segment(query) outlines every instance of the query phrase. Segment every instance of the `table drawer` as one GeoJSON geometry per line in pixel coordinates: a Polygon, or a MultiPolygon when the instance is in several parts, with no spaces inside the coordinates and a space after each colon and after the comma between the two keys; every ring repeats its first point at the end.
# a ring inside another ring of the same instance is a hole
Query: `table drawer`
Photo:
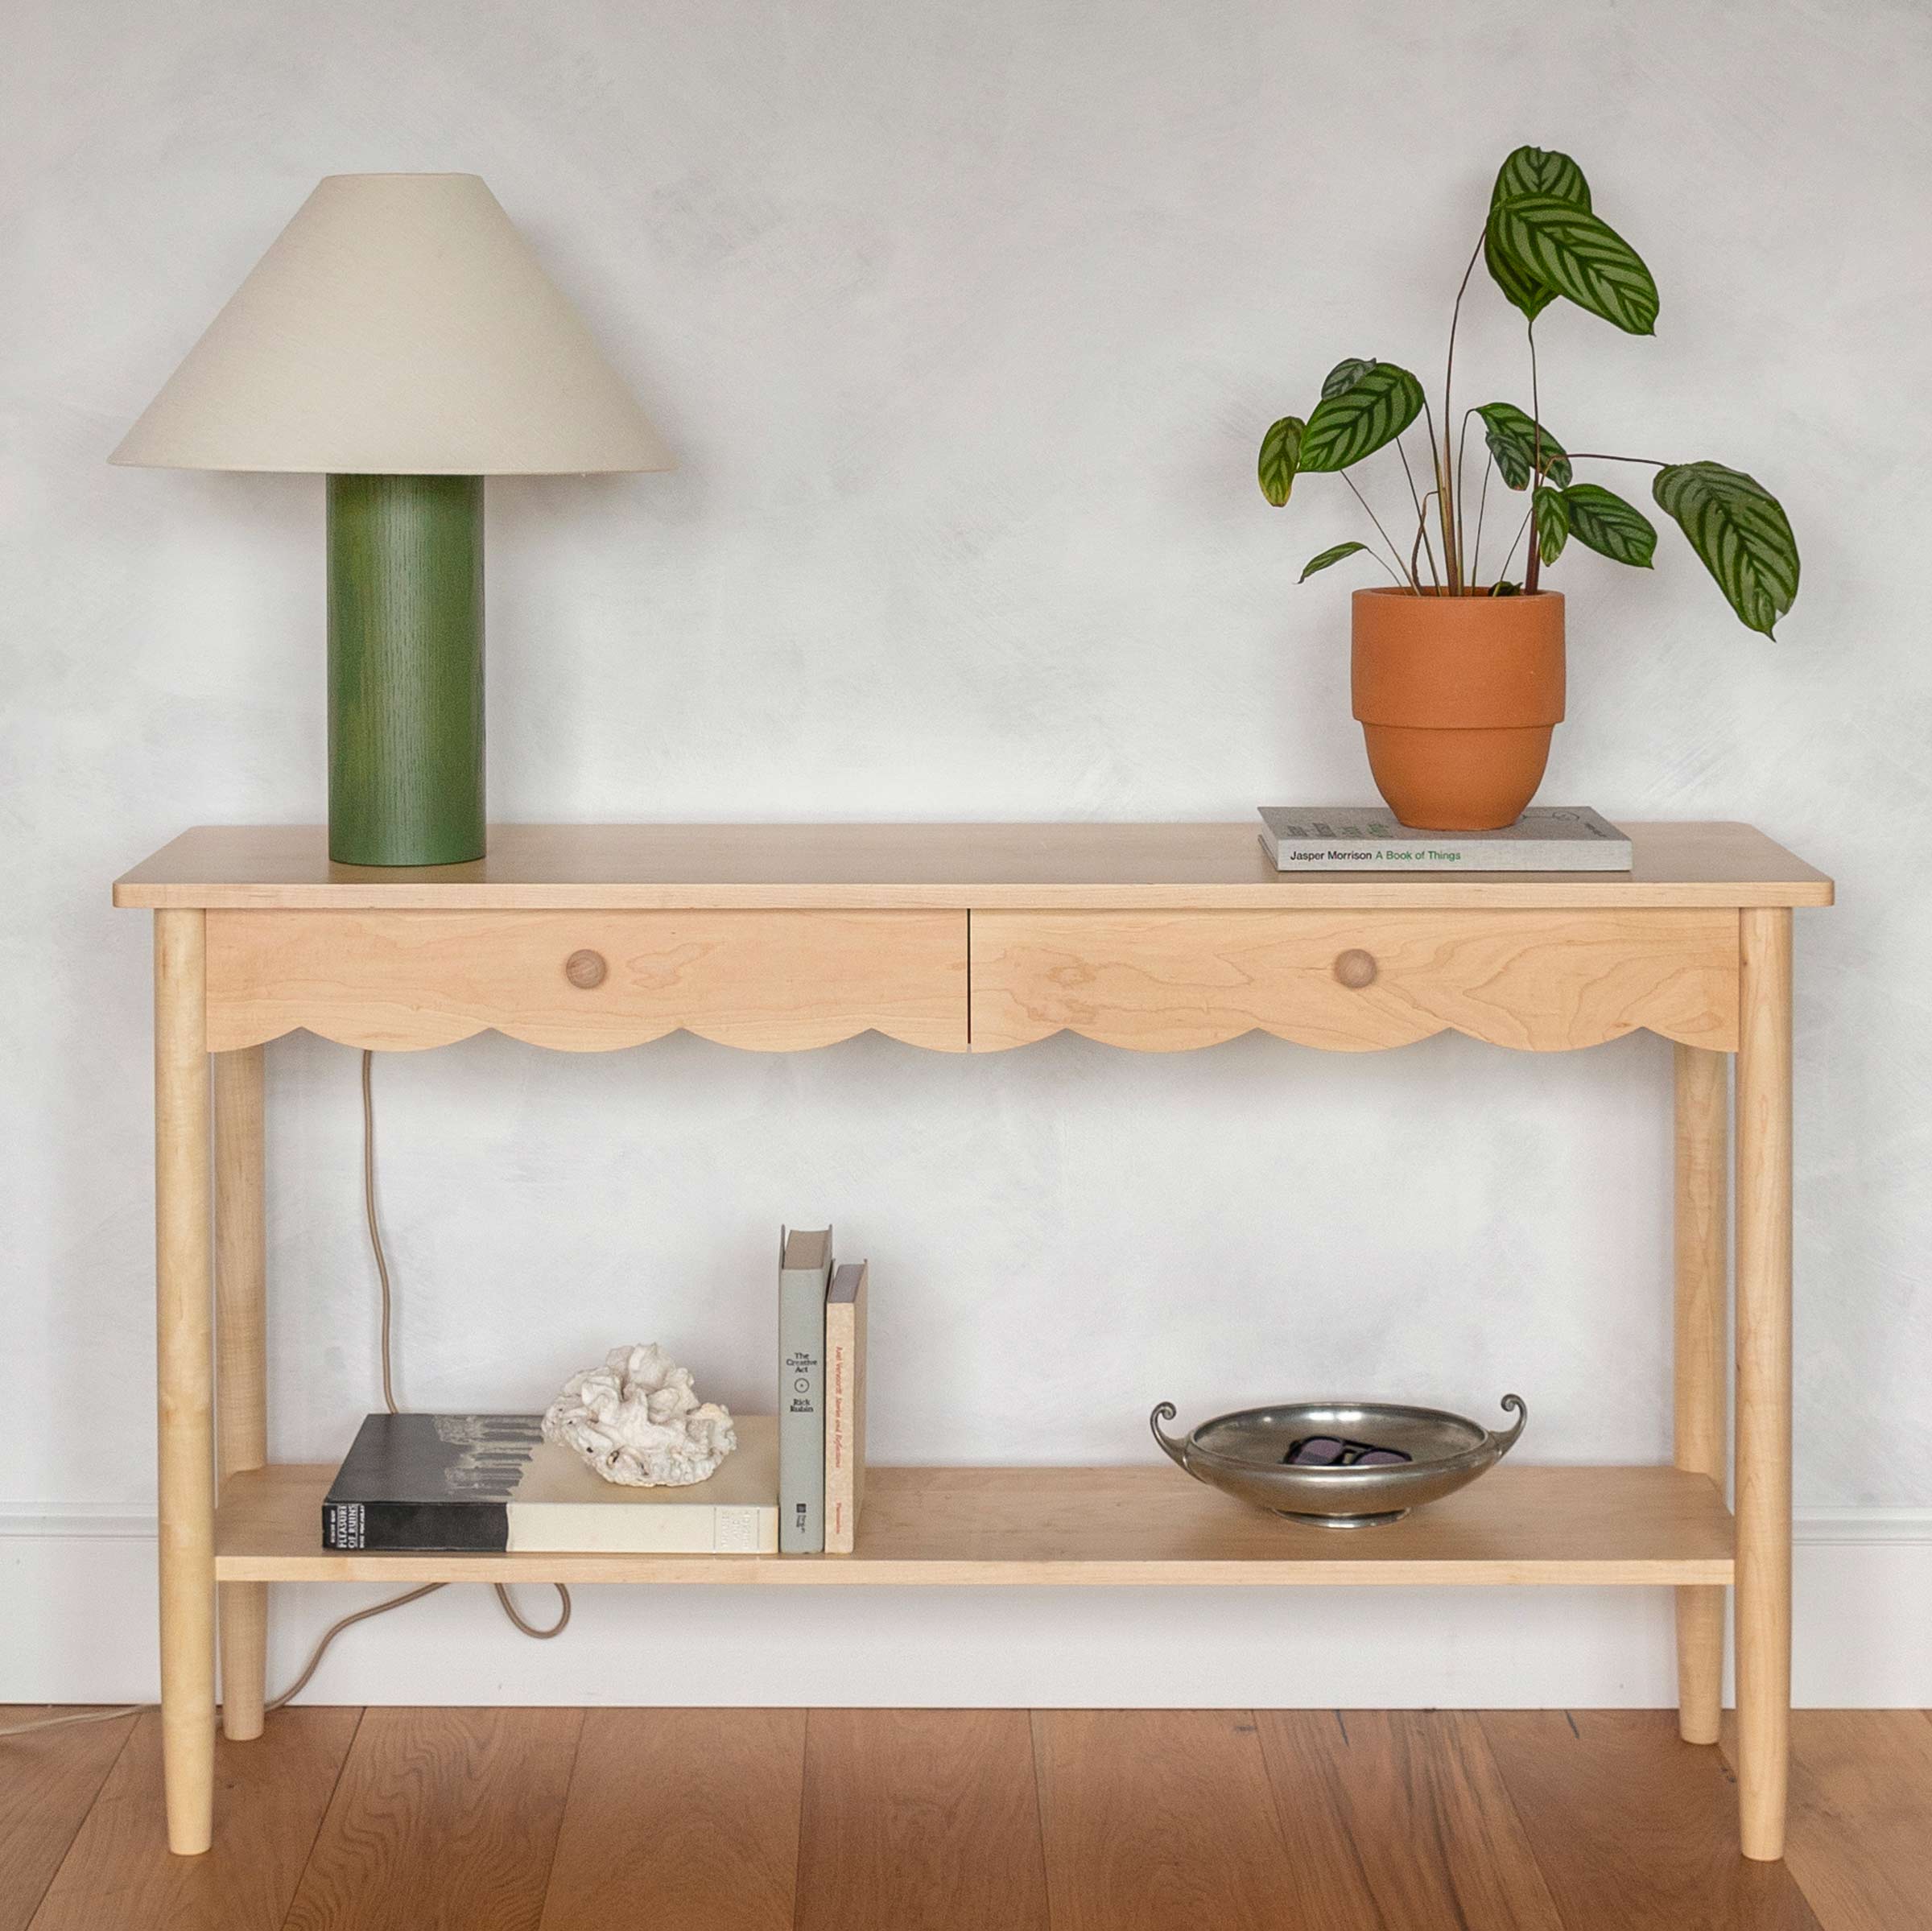
{"type": "Polygon", "coordinates": [[[734,1046],[766,1051],[816,1047],[872,1029],[921,1047],[964,1051],[967,1038],[967,918],[964,911],[747,910],[683,911],[217,911],[207,914],[207,1018],[211,1051],[253,1046],[301,1027],[351,1046],[398,1050],[442,1045],[491,1029],[545,1047],[594,1051],[636,1044],[682,1028],[734,1046]]]}
{"type": "Polygon", "coordinates": [[[1361,1050],[1402,1045],[1449,1027],[1498,1045],[1541,1050],[1592,1045],[1642,1027],[1695,1046],[1735,1051],[1739,1025],[1739,923],[1735,910],[1724,910],[1335,913],[1296,910],[1153,913],[976,912],[972,921],[972,1034],[974,1050],[1009,1048],[1067,1029],[1108,1043],[1151,1050],[1195,1049],[1257,1029],[1314,1046],[1361,1050]]]}

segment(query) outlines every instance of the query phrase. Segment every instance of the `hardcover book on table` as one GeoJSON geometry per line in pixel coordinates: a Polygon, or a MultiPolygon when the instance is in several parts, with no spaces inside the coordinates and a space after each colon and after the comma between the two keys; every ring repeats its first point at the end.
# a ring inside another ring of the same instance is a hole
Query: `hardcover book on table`
{"type": "Polygon", "coordinates": [[[733,1417],[738,1446],[707,1480],[683,1487],[633,1487],[606,1481],[570,1448],[543,1441],[537,1414],[369,1414],[321,1507],[324,1549],[383,1552],[771,1553],[778,1550],[778,1421],[769,1415],[733,1417]]]}
{"type": "Polygon", "coordinates": [[[1633,862],[1630,841],[1621,831],[1591,807],[1530,807],[1513,825],[1486,831],[1426,831],[1404,826],[1385,809],[1346,807],[1261,807],[1261,844],[1278,870],[1559,872],[1629,870],[1633,862]]]}

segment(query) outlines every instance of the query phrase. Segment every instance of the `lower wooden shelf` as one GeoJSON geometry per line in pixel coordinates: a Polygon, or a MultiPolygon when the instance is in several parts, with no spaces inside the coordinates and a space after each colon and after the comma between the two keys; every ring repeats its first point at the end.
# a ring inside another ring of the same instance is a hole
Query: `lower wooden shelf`
{"type": "Polygon", "coordinates": [[[477,1555],[334,1553],[320,1546],[320,1503],[335,1471],[329,1465],[274,1466],[233,1476],[224,1486],[215,1537],[220,1581],[434,1581],[867,1585],[1621,1585],[1728,1584],[1732,1579],[1733,1523],[1719,1490],[1707,1478],[1663,1467],[1569,1467],[1509,1465],[1397,1524],[1347,1532],[1294,1524],[1249,1508],[1164,1467],[876,1468],[869,1471],[857,1553],[848,1557],[522,1553],[477,1555]]]}

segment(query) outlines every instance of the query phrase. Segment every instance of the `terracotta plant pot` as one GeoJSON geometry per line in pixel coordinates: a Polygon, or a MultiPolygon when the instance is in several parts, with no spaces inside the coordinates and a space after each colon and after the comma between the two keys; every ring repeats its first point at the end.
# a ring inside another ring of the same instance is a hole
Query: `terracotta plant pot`
{"type": "Polygon", "coordinates": [[[1387,588],[1356,590],[1352,600],[1352,713],[1363,724],[1372,774],[1383,798],[1405,826],[1449,831],[1494,829],[1514,823],[1534,795],[1545,770],[1553,728],[1565,715],[1563,598],[1550,591],[1504,598],[1446,596],[1387,588]]]}

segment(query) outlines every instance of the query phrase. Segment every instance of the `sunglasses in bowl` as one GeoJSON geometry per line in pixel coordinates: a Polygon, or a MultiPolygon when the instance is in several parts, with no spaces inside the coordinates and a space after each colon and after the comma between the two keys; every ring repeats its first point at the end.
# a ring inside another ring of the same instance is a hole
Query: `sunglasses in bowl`
{"type": "Polygon", "coordinates": [[[1406,1463],[1414,1459],[1406,1452],[1352,1439],[1318,1435],[1293,1440],[1282,1460],[1285,1465],[1307,1467],[1348,1467],[1406,1463]]]}

